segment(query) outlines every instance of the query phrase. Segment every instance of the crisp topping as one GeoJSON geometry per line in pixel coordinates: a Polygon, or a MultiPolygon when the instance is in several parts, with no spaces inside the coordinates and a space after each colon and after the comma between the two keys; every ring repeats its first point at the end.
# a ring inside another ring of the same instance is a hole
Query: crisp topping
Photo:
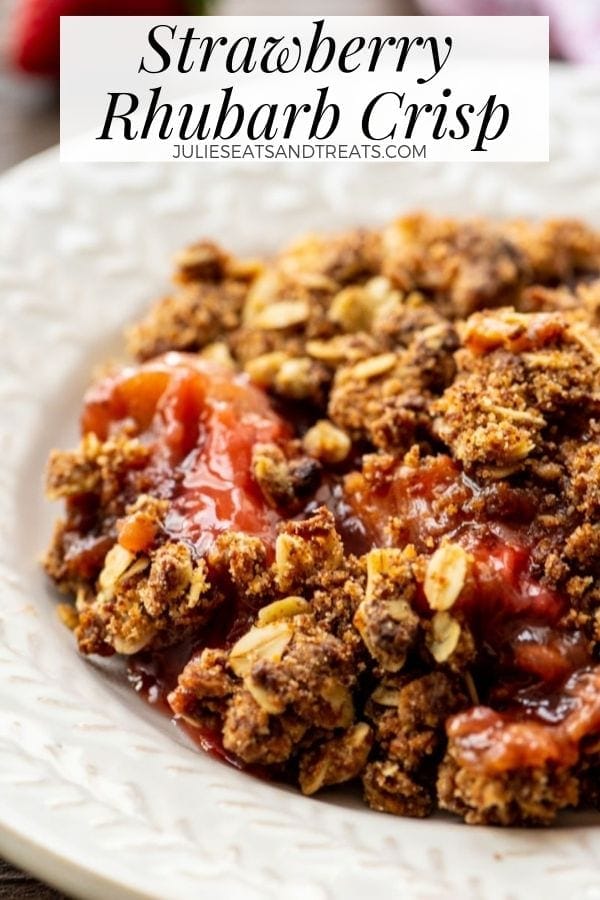
{"type": "Polygon", "coordinates": [[[85,396],[79,447],[50,454],[47,494],[65,505],[45,560],[47,572],[67,598],[57,609],[84,654],[125,655],[138,689],[167,706],[198,742],[237,764],[297,783],[306,795],[357,779],[371,808],[396,815],[423,816],[441,807],[477,824],[548,824],[565,808],[599,802],[600,668],[600,236],[579,222],[565,220],[542,223],[465,221],[414,214],[377,229],[303,238],[268,261],[240,259],[206,239],[186,248],[176,258],[173,287],[128,333],[129,349],[136,362],[101,373],[85,396]]]}

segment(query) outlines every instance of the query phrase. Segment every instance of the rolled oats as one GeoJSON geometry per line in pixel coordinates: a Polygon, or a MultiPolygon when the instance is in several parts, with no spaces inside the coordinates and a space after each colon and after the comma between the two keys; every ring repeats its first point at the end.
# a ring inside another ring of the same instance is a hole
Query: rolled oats
{"type": "Polygon", "coordinates": [[[327,420],[320,420],[305,433],[303,440],[304,449],[312,456],[326,463],[338,463],[347,458],[351,448],[351,441],[347,434],[327,420]]]}
{"type": "Polygon", "coordinates": [[[259,611],[257,619],[257,624],[261,627],[270,623],[285,619],[293,618],[296,615],[309,613],[311,609],[310,604],[303,598],[299,596],[288,596],[288,597],[275,601],[259,611]]]}
{"type": "Polygon", "coordinates": [[[300,784],[303,794],[312,795],[325,786],[341,783],[355,778],[365,765],[373,743],[372,729],[363,721],[353,726],[344,734],[325,743],[314,751],[310,751],[303,756],[300,763],[300,784]]]}
{"type": "Polygon", "coordinates": [[[256,384],[262,387],[269,388],[273,386],[277,375],[283,364],[289,357],[287,353],[283,351],[274,351],[262,355],[248,361],[245,366],[245,371],[256,384]]]}
{"type": "Polygon", "coordinates": [[[471,564],[471,557],[459,544],[447,543],[438,548],[428,562],[424,584],[424,592],[430,608],[437,611],[449,610],[458,598],[464,586],[471,564]]]}
{"type": "Polygon", "coordinates": [[[229,369],[234,370],[235,364],[228,345],[225,342],[219,341],[208,345],[201,351],[200,356],[208,361],[229,369]]]}
{"type": "Polygon", "coordinates": [[[104,595],[108,599],[113,596],[118,582],[135,560],[135,555],[121,546],[117,542],[108,553],[105,558],[104,565],[99,577],[99,585],[104,595]]]}
{"type": "Polygon", "coordinates": [[[229,652],[228,663],[230,667],[240,678],[250,674],[253,663],[260,659],[279,661],[291,639],[293,634],[293,627],[288,619],[267,622],[263,625],[254,627],[239,639],[229,652]]]}
{"type": "Polygon", "coordinates": [[[309,313],[308,303],[304,300],[280,300],[267,306],[255,315],[252,320],[253,327],[263,330],[276,330],[285,329],[300,325],[308,319],[309,313]]]}
{"type": "Polygon", "coordinates": [[[275,376],[274,387],[278,393],[296,400],[310,398],[314,391],[314,362],[308,357],[288,358],[283,362],[275,376]]]}
{"type": "Polygon", "coordinates": [[[461,628],[459,622],[447,612],[443,611],[435,614],[431,623],[431,631],[427,639],[428,648],[437,663],[444,663],[450,658],[456,649],[461,635],[461,628]]]}
{"type": "Polygon", "coordinates": [[[355,364],[351,370],[353,377],[359,380],[367,380],[378,377],[386,373],[395,366],[397,359],[396,354],[390,352],[371,357],[355,364]]]}

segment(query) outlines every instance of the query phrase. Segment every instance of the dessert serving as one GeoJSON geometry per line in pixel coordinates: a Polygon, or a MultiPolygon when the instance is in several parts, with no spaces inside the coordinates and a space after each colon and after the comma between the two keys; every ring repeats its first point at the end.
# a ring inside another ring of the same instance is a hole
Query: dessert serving
{"type": "Polygon", "coordinates": [[[419,817],[444,808],[475,824],[547,824],[564,808],[595,804],[600,795],[600,236],[574,220],[543,223],[456,221],[413,214],[378,230],[305,238],[269,261],[239,260],[207,240],[193,245],[178,256],[174,290],[128,332],[131,363],[106,365],[85,395],[79,448],[51,453],[47,476],[48,495],[66,504],[44,562],[49,575],[71,600],[57,607],[84,654],[125,655],[133,687],[180,722],[197,743],[250,772],[297,783],[306,795],[341,782],[358,782],[372,809],[419,817]]]}

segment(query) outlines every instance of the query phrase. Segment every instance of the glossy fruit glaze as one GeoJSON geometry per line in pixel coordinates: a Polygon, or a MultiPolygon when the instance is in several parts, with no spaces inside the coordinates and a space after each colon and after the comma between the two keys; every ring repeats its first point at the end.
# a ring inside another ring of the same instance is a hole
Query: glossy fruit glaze
{"type": "MultiPolygon", "coordinates": [[[[411,542],[420,553],[431,554],[443,537],[459,543],[472,555],[471,570],[452,612],[468,625],[477,645],[471,672],[481,704],[449,721],[449,730],[469,763],[495,769],[574,755],[573,733],[594,724],[598,710],[591,699],[589,644],[582,632],[561,624],[568,605],[565,597],[541,579],[533,561],[536,497],[502,482],[484,488],[467,478],[450,458],[441,454],[413,467],[394,460],[368,480],[358,469],[342,478],[339,471],[328,471],[303,513],[308,513],[324,502],[334,512],[348,551],[363,552],[375,546],[402,546],[411,542]]],[[[293,416],[276,414],[265,394],[241,377],[187,355],[171,353],[138,367],[123,369],[100,382],[87,393],[81,429],[104,440],[125,429],[149,448],[150,460],[143,470],[148,492],[171,501],[164,527],[170,537],[189,541],[200,555],[220,532],[232,529],[259,536],[272,548],[280,515],[266,504],[251,474],[251,454],[257,442],[286,442],[296,431],[293,416]]],[[[139,691],[160,706],[184,664],[202,646],[228,645],[250,625],[255,612],[242,604],[225,606],[209,629],[182,647],[136,658],[130,674],[139,691]]],[[[157,537],[149,521],[135,515],[119,522],[119,540],[131,551],[141,551],[157,537]]],[[[191,729],[196,742],[220,754],[219,737],[202,729],[191,729]]],[[[421,616],[432,615],[421,590],[417,600],[421,616]]]]}
{"type": "MultiPolygon", "coordinates": [[[[190,355],[170,353],[138,367],[124,369],[96,384],[86,395],[81,425],[84,433],[93,433],[102,440],[126,429],[150,448],[150,462],[144,472],[151,495],[171,500],[164,528],[171,537],[191,542],[200,554],[218,533],[233,529],[256,535],[272,544],[279,517],[266,503],[251,474],[252,449],[257,443],[286,441],[290,434],[288,426],[272,409],[264,393],[249,383],[245,375],[235,375],[190,355]]],[[[150,543],[154,537],[150,529],[144,534],[145,523],[139,521],[121,524],[120,541],[130,549],[141,550],[146,539],[150,543]]]]}
{"type": "MultiPolygon", "coordinates": [[[[472,567],[451,613],[470,627],[477,650],[467,667],[481,703],[449,720],[448,731],[458,749],[459,763],[490,772],[551,763],[574,764],[582,737],[600,728],[600,677],[594,667],[591,642],[583,631],[564,622],[569,608],[568,598],[541,578],[535,552],[535,496],[501,482],[482,488],[464,475],[448,456],[438,456],[415,468],[395,462],[380,478],[365,480],[362,474],[351,474],[346,480],[348,506],[362,523],[373,544],[400,545],[411,541],[421,552],[431,552],[443,536],[461,545],[471,554],[472,567]]],[[[418,592],[419,614],[431,615],[423,591],[418,592]]]]}

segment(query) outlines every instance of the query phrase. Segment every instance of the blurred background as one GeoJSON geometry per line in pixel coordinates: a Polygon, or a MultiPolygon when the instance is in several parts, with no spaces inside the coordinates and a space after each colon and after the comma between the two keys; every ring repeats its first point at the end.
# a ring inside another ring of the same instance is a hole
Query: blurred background
{"type": "Polygon", "coordinates": [[[600,0],[319,0],[175,0],[0,0],[0,171],[58,142],[58,95],[59,15],[192,14],[207,11],[222,15],[412,15],[419,14],[456,15],[549,15],[551,28],[551,49],[553,57],[580,63],[600,63],[600,0]]]}
{"type": "Polygon", "coordinates": [[[0,172],[59,141],[58,109],[58,40],[60,15],[94,14],[99,15],[136,14],[161,15],[194,14],[209,9],[212,14],[225,15],[411,15],[418,13],[417,4],[409,0],[292,0],[175,0],[0,0],[0,172]]]}

